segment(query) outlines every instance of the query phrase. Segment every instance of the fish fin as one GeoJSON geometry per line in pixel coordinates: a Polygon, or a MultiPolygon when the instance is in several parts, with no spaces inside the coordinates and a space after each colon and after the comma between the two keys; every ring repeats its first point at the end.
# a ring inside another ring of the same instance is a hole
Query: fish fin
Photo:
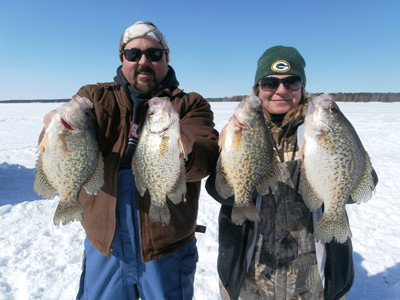
{"type": "Polygon", "coordinates": [[[48,144],[48,133],[44,133],[46,134],[43,137],[43,138],[38,147],[39,149],[39,151],[44,152],[45,152],[46,148],[48,144]]]}
{"type": "Polygon", "coordinates": [[[183,163],[182,163],[180,175],[177,179],[175,184],[172,188],[167,195],[168,199],[170,199],[175,205],[180,203],[183,199],[185,202],[186,187],[185,168],[183,163]]]}
{"type": "Polygon", "coordinates": [[[271,192],[269,191],[275,192],[277,189],[277,181],[275,176],[272,176],[267,172],[263,179],[257,184],[255,185],[257,190],[258,194],[263,196],[268,194],[271,192]],[[271,187],[271,191],[270,189],[271,187]]]}
{"type": "Polygon", "coordinates": [[[56,196],[57,192],[50,183],[46,175],[43,171],[42,159],[41,155],[40,155],[37,160],[34,179],[33,185],[33,189],[37,195],[41,196],[44,199],[52,199],[56,196]]]}
{"type": "Polygon", "coordinates": [[[243,131],[240,129],[233,131],[232,147],[236,150],[237,150],[241,147],[242,143],[242,139],[243,131]]]}
{"type": "Polygon", "coordinates": [[[227,130],[226,129],[227,125],[225,125],[221,131],[218,142],[219,147],[222,148],[223,144],[224,146],[226,134],[227,130]]]}
{"type": "Polygon", "coordinates": [[[170,138],[168,137],[163,137],[161,140],[159,147],[159,151],[160,157],[162,157],[166,155],[168,153],[169,149],[170,138]]]}
{"type": "Polygon", "coordinates": [[[147,189],[146,185],[145,184],[142,179],[142,178],[139,173],[136,175],[134,175],[135,180],[136,188],[141,196],[143,197],[147,189]]]}
{"type": "Polygon", "coordinates": [[[98,162],[97,166],[95,170],[92,175],[83,186],[87,194],[92,195],[96,195],[98,190],[104,185],[104,164],[103,160],[102,155],[103,154],[99,153],[98,162]]]}
{"type": "Polygon", "coordinates": [[[167,194],[168,199],[176,205],[179,204],[183,199],[185,203],[185,201],[184,194],[180,193],[180,191],[173,191],[175,192],[171,192],[167,194]]]}
{"type": "Polygon", "coordinates": [[[83,216],[84,216],[82,207],[78,201],[70,202],[62,202],[60,201],[57,208],[54,216],[53,221],[55,225],[59,225],[60,221],[64,225],[65,225],[72,221],[79,221],[83,220],[83,216]]]}
{"type": "Polygon", "coordinates": [[[170,222],[170,213],[167,205],[163,206],[157,206],[151,205],[149,211],[149,217],[150,221],[155,222],[161,222],[164,226],[169,224],[170,222]]]}
{"type": "Polygon", "coordinates": [[[281,181],[282,176],[282,172],[281,170],[276,156],[274,156],[273,161],[274,163],[272,169],[271,167],[271,172],[273,172],[273,175],[271,175],[270,182],[269,184],[271,188],[273,193],[274,193],[277,191],[278,187],[278,182],[281,181]]]}
{"type": "Polygon", "coordinates": [[[226,199],[234,195],[234,192],[232,187],[228,182],[226,176],[226,174],[222,165],[221,158],[219,158],[217,162],[216,171],[215,184],[216,190],[221,197],[225,199],[226,199]]]}
{"type": "Polygon", "coordinates": [[[180,151],[180,159],[187,159],[187,157],[184,145],[180,137],[177,141],[178,143],[178,148],[180,151]]]}
{"type": "Polygon", "coordinates": [[[319,221],[314,232],[314,239],[318,242],[324,243],[328,243],[333,240],[341,244],[346,243],[347,239],[352,237],[352,235],[350,227],[345,214],[343,216],[340,220],[331,221],[333,220],[327,220],[326,216],[323,215],[319,221]]]}
{"type": "Polygon", "coordinates": [[[263,181],[255,185],[256,189],[258,194],[263,196],[268,194],[270,191],[268,181],[264,180],[266,181],[263,181]]]}
{"type": "Polygon", "coordinates": [[[132,161],[132,171],[133,171],[136,188],[141,196],[143,197],[145,193],[147,188],[143,181],[143,180],[135,162],[136,162],[136,158],[134,154],[132,161]]]}
{"type": "Polygon", "coordinates": [[[372,170],[373,170],[371,162],[368,153],[366,153],[365,162],[365,166],[363,174],[356,188],[352,191],[351,196],[352,199],[357,203],[365,202],[371,199],[373,193],[375,189],[374,180],[372,174],[372,170]]]}
{"type": "Polygon", "coordinates": [[[67,155],[68,151],[67,136],[63,134],[59,134],[58,136],[57,143],[57,147],[62,155],[65,156],[67,155]]]}
{"type": "Polygon", "coordinates": [[[260,221],[260,217],[259,214],[253,204],[250,202],[248,206],[241,206],[241,207],[234,205],[232,209],[231,218],[232,222],[237,225],[240,225],[247,219],[258,222],[260,221]]]}
{"type": "Polygon", "coordinates": [[[337,146],[332,139],[332,138],[328,133],[329,130],[325,131],[322,131],[318,134],[316,134],[316,137],[320,145],[324,145],[324,147],[330,149],[330,151],[334,152],[338,152],[337,146]]]}
{"type": "Polygon", "coordinates": [[[302,162],[304,160],[304,156],[306,144],[306,138],[304,137],[303,136],[301,146],[299,150],[299,155],[302,162]]]}

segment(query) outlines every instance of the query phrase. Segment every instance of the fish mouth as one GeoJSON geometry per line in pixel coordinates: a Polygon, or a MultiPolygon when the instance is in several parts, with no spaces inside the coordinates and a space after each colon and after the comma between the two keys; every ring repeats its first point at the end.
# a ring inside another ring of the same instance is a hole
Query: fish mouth
{"type": "Polygon", "coordinates": [[[312,100],[311,101],[314,107],[320,106],[322,108],[326,109],[330,107],[335,101],[335,98],[331,95],[326,94],[322,94],[317,97],[312,98],[312,100]]]}
{"type": "Polygon", "coordinates": [[[318,114],[325,110],[330,110],[335,104],[335,99],[332,95],[326,94],[320,94],[319,96],[313,97],[312,97],[308,103],[307,112],[308,115],[318,114]]]}

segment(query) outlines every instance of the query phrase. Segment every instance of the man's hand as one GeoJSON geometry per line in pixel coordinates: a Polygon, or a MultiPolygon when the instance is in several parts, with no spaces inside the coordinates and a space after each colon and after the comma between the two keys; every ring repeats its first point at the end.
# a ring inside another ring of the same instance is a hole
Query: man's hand
{"type": "Polygon", "coordinates": [[[56,114],[57,110],[55,109],[51,111],[44,116],[43,121],[45,128],[46,130],[51,121],[54,115],[56,114]]]}

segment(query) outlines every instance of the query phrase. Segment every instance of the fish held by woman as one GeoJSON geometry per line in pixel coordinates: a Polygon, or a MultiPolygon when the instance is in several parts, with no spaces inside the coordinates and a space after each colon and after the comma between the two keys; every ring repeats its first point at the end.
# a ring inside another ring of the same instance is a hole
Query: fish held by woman
{"type": "Polygon", "coordinates": [[[216,179],[215,183],[217,192],[225,199],[234,195],[234,204],[232,210],[231,219],[233,223],[240,225],[247,219],[254,221],[259,221],[260,217],[252,201],[252,195],[255,190],[261,195],[267,195],[272,187],[272,191],[276,190],[278,169],[276,156],[272,144],[272,138],[263,115],[262,104],[262,100],[253,94],[243,99],[236,108],[233,115],[223,129],[219,138],[220,154],[217,164],[216,173],[216,179]]]}
{"type": "Polygon", "coordinates": [[[350,198],[355,202],[359,203],[370,200],[375,186],[372,174],[373,170],[369,156],[353,126],[340,110],[332,95],[322,94],[317,97],[311,98],[305,119],[304,128],[304,137],[301,149],[302,168],[301,187],[305,203],[312,211],[316,211],[323,204],[324,209],[323,214],[314,231],[314,238],[318,241],[325,243],[335,240],[340,243],[346,242],[347,238],[352,236],[350,228],[345,212],[345,206],[350,198]]]}

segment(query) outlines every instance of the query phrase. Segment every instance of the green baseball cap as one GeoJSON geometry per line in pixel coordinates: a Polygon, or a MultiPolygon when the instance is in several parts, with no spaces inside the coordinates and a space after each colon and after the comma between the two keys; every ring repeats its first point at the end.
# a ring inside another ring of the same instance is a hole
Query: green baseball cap
{"type": "Polygon", "coordinates": [[[279,45],[270,48],[265,51],[258,61],[256,74],[255,77],[255,84],[257,84],[261,78],[266,76],[271,75],[287,74],[300,76],[302,79],[305,86],[306,78],[304,69],[306,65],[305,60],[295,47],[291,47],[283,46],[279,45]]]}

